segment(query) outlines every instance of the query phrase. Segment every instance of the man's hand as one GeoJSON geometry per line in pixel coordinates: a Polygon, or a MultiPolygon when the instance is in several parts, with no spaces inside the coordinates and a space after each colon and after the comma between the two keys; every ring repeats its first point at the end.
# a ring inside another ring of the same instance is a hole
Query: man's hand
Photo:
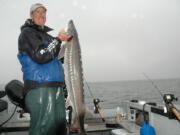
{"type": "Polygon", "coordinates": [[[73,38],[71,37],[73,36],[69,35],[66,34],[64,29],[63,29],[59,32],[58,37],[61,41],[69,41],[73,38]]]}

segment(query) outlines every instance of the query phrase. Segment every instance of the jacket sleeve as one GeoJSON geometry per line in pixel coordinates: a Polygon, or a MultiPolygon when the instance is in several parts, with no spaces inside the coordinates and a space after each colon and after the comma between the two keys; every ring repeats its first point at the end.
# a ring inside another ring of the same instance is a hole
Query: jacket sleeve
{"type": "Polygon", "coordinates": [[[34,32],[27,29],[23,31],[22,31],[19,37],[19,42],[18,40],[19,48],[19,52],[25,52],[36,62],[40,64],[44,64],[54,59],[58,54],[60,50],[61,41],[57,38],[54,38],[51,42],[47,43],[43,43],[38,37],[38,35],[34,32]]]}

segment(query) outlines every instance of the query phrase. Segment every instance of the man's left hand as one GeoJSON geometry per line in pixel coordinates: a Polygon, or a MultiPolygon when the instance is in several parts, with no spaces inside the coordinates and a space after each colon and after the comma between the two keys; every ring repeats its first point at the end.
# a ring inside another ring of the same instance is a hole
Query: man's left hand
{"type": "Polygon", "coordinates": [[[58,37],[61,41],[69,41],[73,38],[71,37],[73,36],[69,35],[66,34],[64,29],[63,29],[59,32],[58,37]]]}

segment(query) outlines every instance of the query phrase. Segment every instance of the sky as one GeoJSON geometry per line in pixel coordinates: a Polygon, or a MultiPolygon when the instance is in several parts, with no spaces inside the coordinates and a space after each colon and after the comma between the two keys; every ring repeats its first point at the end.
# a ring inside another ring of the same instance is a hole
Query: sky
{"type": "Polygon", "coordinates": [[[13,79],[22,80],[21,66],[17,58],[18,48],[18,38],[21,26],[29,16],[30,5],[39,2],[43,4],[47,7],[47,20],[46,25],[54,29],[55,30],[49,34],[56,36],[61,29],[65,27],[70,19],[74,21],[79,37],[82,53],[83,66],[84,76],[86,80],[91,82],[106,81],[133,80],[140,80],[145,79],[142,73],[146,73],[152,79],[180,78],[180,7],[180,0],[38,0],[0,0],[0,48],[0,83],[6,83],[13,79]]]}

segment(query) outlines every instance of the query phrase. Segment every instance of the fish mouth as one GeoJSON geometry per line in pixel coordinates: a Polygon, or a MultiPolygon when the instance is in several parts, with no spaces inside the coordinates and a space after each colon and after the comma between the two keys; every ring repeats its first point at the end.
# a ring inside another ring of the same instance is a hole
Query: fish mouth
{"type": "Polygon", "coordinates": [[[70,35],[74,36],[75,34],[74,35],[75,31],[75,29],[74,31],[75,28],[72,18],[68,23],[65,29],[65,32],[69,35],[70,35]]]}

